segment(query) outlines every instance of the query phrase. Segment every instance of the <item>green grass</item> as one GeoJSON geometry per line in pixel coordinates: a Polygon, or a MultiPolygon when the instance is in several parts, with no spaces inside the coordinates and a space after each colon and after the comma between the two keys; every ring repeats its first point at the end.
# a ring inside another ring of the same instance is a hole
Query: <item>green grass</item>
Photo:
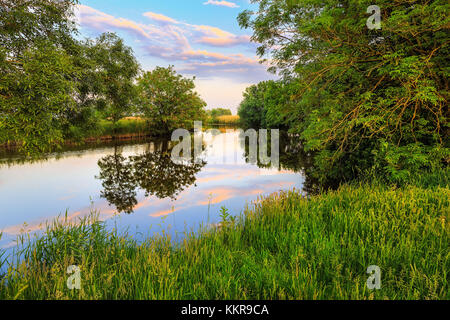
{"type": "Polygon", "coordinates": [[[338,190],[306,199],[295,191],[279,193],[260,200],[246,211],[234,222],[229,221],[221,228],[202,232],[197,236],[190,234],[185,241],[175,248],[168,237],[162,236],[147,239],[144,243],[138,243],[128,236],[106,231],[103,223],[90,219],[68,226],[61,220],[48,227],[45,236],[24,247],[25,259],[12,265],[1,281],[0,299],[417,299],[449,299],[449,201],[450,191],[447,185],[427,187],[407,186],[397,189],[375,183],[356,185],[345,185],[338,190]],[[378,265],[382,271],[382,289],[373,291],[368,289],[366,271],[369,265],[378,265]],[[81,268],[81,290],[69,291],[66,286],[68,266],[74,264],[81,268]]]}
{"type": "Polygon", "coordinates": [[[106,136],[116,134],[128,134],[139,133],[144,134],[149,132],[148,126],[145,119],[140,119],[122,119],[118,121],[115,128],[112,121],[105,120],[101,120],[99,125],[100,127],[99,136],[106,136]],[[114,133],[114,129],[116,130],[114,133]]]}

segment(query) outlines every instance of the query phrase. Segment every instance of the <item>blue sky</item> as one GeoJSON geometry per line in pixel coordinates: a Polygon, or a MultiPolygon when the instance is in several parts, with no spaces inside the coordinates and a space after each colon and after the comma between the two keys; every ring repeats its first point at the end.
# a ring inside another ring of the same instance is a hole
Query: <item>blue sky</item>
{"type": "Polygon", "coordinates": [[[208,108],[221,107],[231,108],[235,112],[242,98],[242,92],[248,86],[274,77],[266,72],[266,66],[260,64],[256,55],[256,44],[250,42],[251,30],[241,30],[236,19],[239,13],[246,9],[257,9],[247,0],[116,0],[81,0],[77,13],[83,37],[95,37],[104,31],[117,32],[134,51],[143,68],[148,71],[157,66],[174,65],[177,71],[188,77],[196,76],[197,91],[208,104],[208,108]]]}

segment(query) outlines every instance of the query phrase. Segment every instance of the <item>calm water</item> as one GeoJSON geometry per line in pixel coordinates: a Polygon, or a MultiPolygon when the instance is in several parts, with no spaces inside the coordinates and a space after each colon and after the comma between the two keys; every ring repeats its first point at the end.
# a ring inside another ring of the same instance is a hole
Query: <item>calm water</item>
{"type": "Polygon", "coordinates": [[[126,229],[137,237],[160,233],[163,229],[177,239],[184,231],[194,229],[202,223],[216,223],[220,221],[219,210],[223,205],[234,215],[240,214],[245,206],[261,195],[267,195],[280,190],[301,189],[304,183],[304,175],[293,171],[299,171],[297,160],[285,156],[290,151],[288,146],[281,145],[281,168],[266,168],[247,162],[248,152],[238,130],[214,135],[205,135],[204,150],[200,157],[202,161],[198,163],[174,164],[170,159],[170,143],[166,141],[151,141],[101,145],[80,150],[64,151],[36,162],[21,161],[10,154],[1,154],[0,159],[0,231],[4,231],[0,247],[5,248],[12,247],[17,236],[24,231],[36,232],[40,230],[42,224],[66,212],[71,219],[86,215],[94,209],[99,211],[101,217],[111,226],[117,226],[121,231],[126,229]],[[286,163],[294,161],[294,165],[282,165],[286,163]]]}

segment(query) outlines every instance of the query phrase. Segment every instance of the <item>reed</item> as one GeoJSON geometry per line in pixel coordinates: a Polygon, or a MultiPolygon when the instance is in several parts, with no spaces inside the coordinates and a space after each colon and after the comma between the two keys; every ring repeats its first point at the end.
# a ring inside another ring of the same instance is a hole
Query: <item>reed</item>
{"type": "Polygon", "coordinates": [[[222,116],[219,116],[214,118],[210,118],[208,122],[212,125],[225,125],[236,126],[240,124],[240,117],[236,115],[226,115],[222,116]]]}

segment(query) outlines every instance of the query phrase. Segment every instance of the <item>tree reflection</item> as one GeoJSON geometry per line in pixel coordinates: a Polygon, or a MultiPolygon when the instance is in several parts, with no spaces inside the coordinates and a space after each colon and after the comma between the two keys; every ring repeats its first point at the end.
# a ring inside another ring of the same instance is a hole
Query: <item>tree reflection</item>
{"type": "Polygon", "coordinates": [[[120,152],[102,158],[98,163],[100,170],[100,174],[97,178],[102,180],[102,185],[104,189],[101,194],[110,204],[115,206],[119,212],[132,213],[137,203],[137,194],[138,190],[143,190],[147,196],[155,196],[161,199],[166,198],[175,199],[178,194],[186,188],[194,184],[196,180],[195,176],[205,165],[206,161],[196,161],[192,156],[192,159],[183,163],[174,163],[171,158],[172,146],[166,140],[161,142],[152,142],[147,145],[147,149],[143,154],[131,156],[126,158],[120,154],[120,152]]]}
{"type": "Polygon", "coordinates": [[[164,142],[159,145],[159,149],[152,152],[148,152],[142,155],[132,157],[136,174],[136,180],[140,188],[146,191],[146,196],[153,195],[159,198],[170,198],[175,199],[176,196],[187,187],[195,183],[196,179],[195,174],[199,172],[204,166],[206,162],[196,163],[192,160],[181,164],[174,163],[171,158],[171,150],[168,146],[168,142],[164,142]]]}
{"type": "MultiPolygon", "coordinates": [[[[308,194],[317,194],[325,190],[337,188],[338,184],[336,181],[319,181],[313,177],[314,166],[313,163],[313,155],[310,153],[305,151],[300,139],[297,135],[290,134],[284,131],[280,131],[280,160],[278,170],[287,170],[302,173],[305,179],[303,186],[303,191],[308,194]]],[[[240,143],[245,152],[244,156],[247,163],[255,162],[250,155],[250,150],[248,140],[244,134],[240,134],[240,143]]],[[[261,168],[272,168],[272,164],[265,165],[258,159],[257,163],[253,163],[261,168]]],[[[267,149],[271,151],[271,139],[268,139],[268,144],[267,149]]],[[[259,155],[259,149],[257,153],[259,155]]]]}
{"type": "Polygon", "coordinates": [[[96,178],[102,180],[103,191],[101,191],[101,197],[105,198],[109,203],[115,205],[115,206],[119,212],[132,213],[137,201],[136,197],[137,193],[136,190],[137,186],[134,167],[130,160],[121,155],[118,151],[118,147],[115,147],[114,155],[105,156],[97,162],[100,169],[100,175],[96,178]]]}

